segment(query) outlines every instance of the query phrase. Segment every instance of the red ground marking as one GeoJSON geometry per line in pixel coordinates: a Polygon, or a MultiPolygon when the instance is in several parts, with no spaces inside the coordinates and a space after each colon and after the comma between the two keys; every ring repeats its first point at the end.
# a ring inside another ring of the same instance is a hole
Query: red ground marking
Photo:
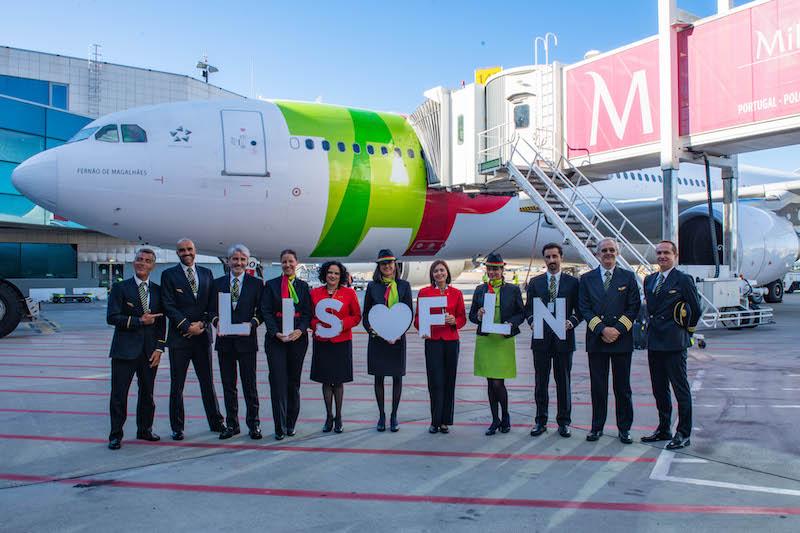
{"type": "Polygon", "coordinates": [[[6,473],[0,473],[0,479],[37,483],[50,482],[72,485],[80,484],[106,487],[239,495],[341,500],[464,505],[474,505],[539,508],[659,513],[680,513],[734,515],[765,515],[769,516],[792,515],[800,515],[800,507],[735,506],[608,502],[506,498],[470,497],[378,493],[365,493],[313,490],[284,489],[168,483],[126,481],[110,479],[81,477],[63,479],[54,477],[6,473]]]}
{"type": "MultiPolygon", "coordinates": [[[[210,449],[247,450],[311,453],[330,453],[341,454],[409,456],[467,458],[482,459],[560,461],[616,462],[631,463],[656,463],[656,457],[618,456],[569,455],[474,452],[363,448],[351,447],[317,447],[305,446],[244,444],[234,443],[218,444],[220,443],[175,441],[165,440],[154,442],[135,440],[125,440],[125,445],[153,446],[210,449]]],[[[72,437],[52,437],[32,435],[0,434],[0,439],[34,441],[76,443],[107,444],[107,439],[72,437]]]]}

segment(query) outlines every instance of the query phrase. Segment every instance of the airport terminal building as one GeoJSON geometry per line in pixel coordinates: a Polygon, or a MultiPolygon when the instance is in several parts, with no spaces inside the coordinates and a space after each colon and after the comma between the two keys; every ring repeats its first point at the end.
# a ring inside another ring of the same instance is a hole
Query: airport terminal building
{"type": "MultiPolygon", "coordinates": [[[[241,96],[188,76],[92,60],[0,46],[0,278],[12,280],[15,285],[35,298],[47,298],[53,288],[69,293],[74,289],[88,289],[109,286],[114,280],[132,275],[131,261],[137,245],[90,230],[64,219],[32,203],[12,187],[11,174],[17,165],[38,152],[67,142],[78,130],[98,116],[135,107],[177,101],[219,98],[241,98],[241,96]]],[[[174,251],[157,251],[162,268],[175,261],[174,251]]],[[[214,258],[205,257],[201,261],[221,273],[221,264],[214,258]]]]}

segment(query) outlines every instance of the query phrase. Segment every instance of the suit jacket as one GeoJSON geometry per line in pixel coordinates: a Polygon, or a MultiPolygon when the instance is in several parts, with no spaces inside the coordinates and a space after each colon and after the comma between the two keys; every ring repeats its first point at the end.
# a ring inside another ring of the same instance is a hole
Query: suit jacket
{"type": "Polygon", "coordinates": [[[604,289],[600,267],[581,275],[579,293],[579,309],[582,316],[587,321],[586,342],[586,352],[606,352],[621,353],[633,351],[633,336],[631,331],[641,305],[640,295],[635,274],[616,265],[608,290],[604,289]],[[603,341],[601,333],[605,326],[613,327],[619,331],[620,335],[616,341],[610,344],[603,341]]]}
{"type": "MultiPolygon", "coordinates": [[[[548,324],[544,322],[544,337],[540,339],[532,338],[531,347],[533,351],[550,353],[557,352],[575,352],[575,329],[582,320],[578,306],[579,292],[579,279],[562,272],[558,286],[557,298],[564,298],[566,302],[566,317],[572,324],[573,328],[567,331],[567,338],[563,340],[559,339],[548,324]]],[[[540,298],[545,305],[550,302],[550,297],[547,274],[542,274],[532,279],[528,284],[525,311],[525,318],[531,325],[533,320],[533,299],[540,298]]]]}
{"type": "MultiPolygon", "coordinates": [[[[236,309],[232,310],[231,318],[233,323],[251,323],[252,327],[249,336],[240,336],[236,335],[226,336],[217,336],[215,343],[215,349],[219,351],[226,351],[249,352],[258,351],[258,344],[256,334],[257,327],[263,322],[260,309],[263,287],[260,279],[245,273],[236,309]]],[[[209,314],[212,324],[217,327],[219,316],[218,308],[219,304],[218,295],[222,293],[230,293],[230,274],[215,279],[209,309],[209,314]]]]}
{"type": "MultiPolygon", "coordinates": [[[[508,283],[504,283],[500,288],[500,306],[501,322],[511,324],[511,336],[515,336],[520,333],[519,327],[524,320],[524,306],[522,298],[521,291],[517,285],[508,283]]],[[[488,333],[483,333],[481,329],[481,320],[478,319],[478,310],[483,307],[485,295],[488,291],[488,284],[483,283],[475,289],[469,314],[470,321],[478,325],[477,335],[488,335],[488,333]]]]}
{"type": "MultiPolygon", "coordinates": [[[[372,330],[369,321],[369,313],[372,307],[379,304],[386,305],[385,295],[386,285],[381,282],[376,282],[372,281],[368,283],[364,298],[363,323],[366,330],[371,333],[372,330]]],[[[412,290],[410,284],[406,281],[398,279],[397,284],[399,303],[406,304],[413,313],[413,303],[412,290]]]]}
{"type": "Polygon", "coordinates": [[[197,298],[194,296],[182,266],[178,264],[162,272],[161,285],[164,309],[169,322],[167,337],[167,344],[170,349],[189,349],[192,343],[204,338],[206,343],[211,343],[212,333],[209,326],[209,310],[213,288],[214,280],[212,272],[207,268],[195,265],[198,288],[197,298]],[[191,324],[196,321],[200,321],[206,324],[206,330],[204,334],[189,338],[185,336],[191,324]]]}
{"type": "MultiPolygon", "coordinates": [[[[266,339],[274,338],[276,334],[282,332],[282,300],[281,289],[282,275],[267,281],[264,286],[261,302],[261,312],[266,328],[266,339]]],[[[295,278],[293,285],[299,301],[295,306],[294,328],[302,331],[305,336],[311,324],[312,312],[310,290],[309,286],[305,281],[295,278]]]]}
{"type": "MultiPolygon", "coordinates": [[[[143,353],[149,357],[156,349],[163,351],[166,346],[165,336],[166,320],[164,316],[158,317],[152,325],[142,325],[141,317],[144,313],[137,284],[134,278],[130,278],[113,285],[108,301],[107,312],[107,324],[115,326],[109,357],[123,359],[136,359],[143,353]]],[[[160,286],[149,280],[149,302],[150,312],[155,314],[164,312],[160,286]]]]}
{"type": "Polygon", "coordinates": [[[700,300],[692,277],[674,268],[667,277],[657,295],[654,291],[658,280],[659,273],[651,274],[645,278],[644,285],[648,317],[648,349],[655,351],[680,351],[690,346],[690,334],[693,333],[701,314],[700,300]],[[687,327],[681,327],[674,320],[674,308],[681,302],[685,303],[689,311],[689,319],[687,327]]]}

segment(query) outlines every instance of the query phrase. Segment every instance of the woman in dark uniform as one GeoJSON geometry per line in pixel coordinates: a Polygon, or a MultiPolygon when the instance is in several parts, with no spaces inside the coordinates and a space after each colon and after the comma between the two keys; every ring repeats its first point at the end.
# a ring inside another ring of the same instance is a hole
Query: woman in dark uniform
{"type": "Polygon", "coordinates": [[[417,308],[415,316],[415,327],[419,330],[419,298],[445,296],[447,300],[446,307],[431,310],[431,314],[445,314],[445,325],[431,325],[430,336],[424,336],[425,356],[429,394],[431,403],[431,422],[429,433],[449,433],[449,426],[453,424],[455,387],[459,353],[459,331],[466,323],[466,315],[463,294],[457,289],[450,286],[451,276],[447,263],[442,260],[437,260],[432,263],[429,274],[431,284],[419,290],[417,308]]]}
{"type": "Polygon", "coordinates": [[[269,370],[270,391],[276,440],[282,440],[285,435],[294,436],[296,423],[300,408],[300,397],[299,393],[303,363],[308,345],[308,330],[311,319],[311,302],[308,283],[294,277],[298,262],[296,253],[292,250],[288,249],[281,252],[280,258],[283,275],[266,282],[261,302],[261,308],[266,328],[265,349],[269,370]],[[282,331],[282,302],[283,298],[291,298],[294,303],[294,329],[288,333],[282,331]]]}
{"type": "Polygon", "coordinates": [[[311,326],[315,333],[313,340],[312,361],[310,376],[312,380],[322,384],[322,389],[326,410],[326,420],[322,430],[327,433],[332,429],[337,433],[343,432],[341,410],[343,398],[343,383],[353,381],[352,344],[352,330],[361,320],[361,312],[356,292],[351,288],[347,287],[348,273],[343,264],[337,261],[328,261],[319,268],[319,279],[324,285],[311,290],[310,294],[314,313],[311,326]],[[317,335],[318,328],[322,325],[331,326],[316,315],[316,304],[322,300],[331,298],[342,302],[342,307],[337,311],[330,310],[342,323],[341,332],[334,337],[322,338],[317,335]],[[336,405],[336,415],[333,417],[332,406],[334,398],[336,405]]]}
{"type": "Polygon", "coordinates": [[[487,257],[485,264],[489,281],[480,285],[475,289],[469,316],[470,321],[478,325],[474,359],[474,375],[487,377],[487,388],[492,420],[490,427],[486,430],[486,435],[494,435],[498,428],[503,433],[510,431],[511,424],[508,409],[508,394],[503,379],[516,377],[515,342],[514,336],[520,333],[519,326],[524,321],[524,308],[520,288],[516,285],[504,283],[503,275],[505,263],[499,254],[493,253],[487,257]],[[484,333],[480,325],[484,314],[484,301],[486,293],[492,293],[497,296],[494,311],[494,323],[511,324],[511,331],[509,336],[492,333],[484,333]],[[502,409],[502,419],[498,414],[502,409]]]}
{"type": "Polygon", "coordinates": [[[379,419],[376,427],[379,432],[385,431],[384,388],[384,376],[393,376],[392,407],[390,422],[390,430],[394,432],[398,431],[397,412],[402,390],[402,378],[405,374],[406,364],[406,344],[405,333],[399,338],[393,341],[388,341],[382,338],[372,328],[369,321],[369,313],[373,306],[381,304],[390,308],[395,305],[406,305],[409,309],[409,317],[413,308],[412,291],[408,282],[397,279],[398,275],[395,257],[391,250],[383,249],[378,255],[377,264],[372,281],[368,284],[364,300],[363,323],[370,335],[368,343],[368,373],[374,376],[374,388],[379,411],[379,419]]]}

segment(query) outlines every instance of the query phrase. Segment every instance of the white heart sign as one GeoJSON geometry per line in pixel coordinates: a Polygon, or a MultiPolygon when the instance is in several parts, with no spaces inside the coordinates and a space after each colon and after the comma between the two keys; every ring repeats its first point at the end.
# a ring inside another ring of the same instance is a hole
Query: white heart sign
{"type": "Polygon", "coordinates": [[[390,308],[382,304],[375,305],[371,309],[368,316],[371,328],[381,337],[388,341],[393,341],[399,339],[409,328],[413,318],[411,310],[408,305],[398,302],[390,308]]]}

